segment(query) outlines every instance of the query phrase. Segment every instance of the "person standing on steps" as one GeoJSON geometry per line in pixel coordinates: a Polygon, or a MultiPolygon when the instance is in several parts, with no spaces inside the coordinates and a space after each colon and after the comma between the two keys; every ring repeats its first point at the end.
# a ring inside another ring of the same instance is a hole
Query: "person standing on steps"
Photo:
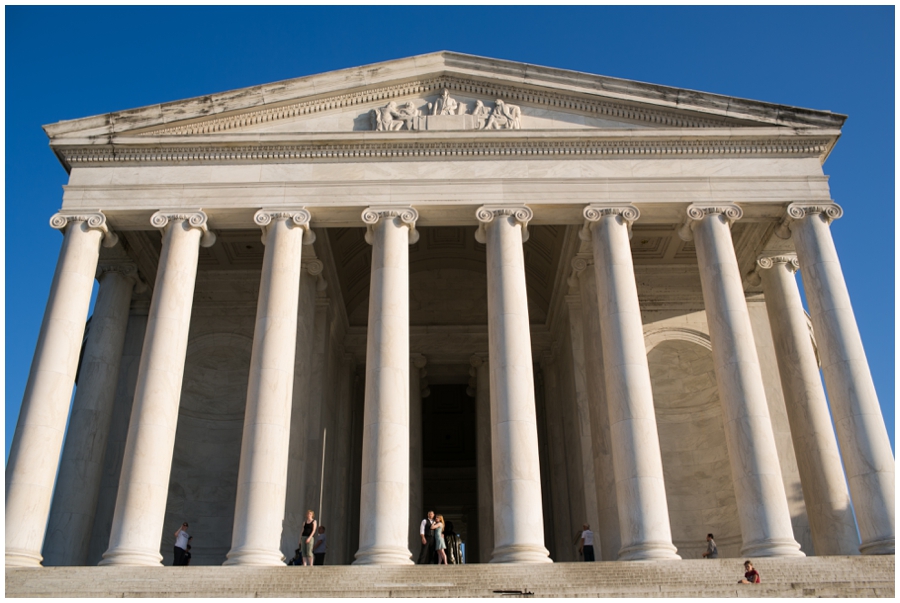
{"type": "Polygon", "coordinates": [[[434,545],[438,555],[438,564],[448,564],[446,553],[446,543],[443,535],[443,531],[445,526],[443,516],[438,514],[434,526],[434,545]]]}
{"type": "Polygon", "coordinates": [[[314,511],[308,510],[306,513],[306,520],[303,525],[303,529],[300,538],[299,546],[301,551],[302,565],[312,566],[314,558],[313,551],[314,543],[314,539],[317,529],[317,523],[314,517],[314,511]]]}
{"type": "Polygon", "coordinates": [[[713,534],[709,533],[706,538],[707,542],[707,547],[706,551],[701,556],[708,559],[713,559],[718,558],[718,553],[717,546],[714,540],[713,534]]]}
{"type": "Polygon", "coordinates": [[[433,530],[435,516],[433,511],[428,511],[426,518],[421,521],[419,531],[422,545],[418,559],[416,564],[431,564],[435,551],[435,544],[433,530]]]}
{"type": "Polygon", "coordinates": [[[314,560],[314,565],[324,565],[324,560],[327,548],[325,531],[327,529],[323,526],[319,526],[313,550],[314,560]]]}
{"type": "Polygon", "coordinates": [[[583,561],[587,562],[591,562],[595,561],[593,542],[593,533],[590,529],[589,524],[583,524],[583,529],[580,540],[579,553],[583,555],[583,561]]]}
{"type": "Polygon", "coordinates": [[[188,541],[191,538],[187,531],[188,527],[188,523],[184,522],[181,526],[175,533],[174,555],[173,566],[181,566],[186,565],[185,560],[185,556],[187,552],[188,541]]]}

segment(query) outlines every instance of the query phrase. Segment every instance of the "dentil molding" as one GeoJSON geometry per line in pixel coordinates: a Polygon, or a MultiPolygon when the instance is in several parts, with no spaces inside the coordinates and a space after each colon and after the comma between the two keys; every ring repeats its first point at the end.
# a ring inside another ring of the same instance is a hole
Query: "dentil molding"
{"type": "Polygon", "coordinates": [[[59,145],[56,150],[70,167],[109,163],[116,164],[173,164],[214,162],[219,163],[310,161],[352,161],[397,159],[435,160],[482,158],[522,158],[554,159],[562,157],[593,157],[618,158],[672,156],[707,157],[739,156],[744,157],[822,157],[829,149],[831,138],[817,137],[784,139],[768,137],[722,137],[670,140],[619,138],[611,140],[550,140],[494,138],[488,133],[481,134],[484,140],[458,140],[426,141],[414,138],[416,133],[397,132],[398,139],[378,141],[267,144],[262,142],[198,145],[97,145],[68,147],[59,145]]]}

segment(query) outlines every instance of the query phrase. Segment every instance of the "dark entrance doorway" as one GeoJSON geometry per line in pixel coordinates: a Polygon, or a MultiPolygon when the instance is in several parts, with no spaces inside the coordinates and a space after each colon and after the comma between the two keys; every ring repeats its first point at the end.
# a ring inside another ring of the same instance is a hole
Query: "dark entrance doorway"
{"type": "Polygon", "coordinates": [[[471,563],[481,562],[478,558],[477,478],[476,449],[475,399],[466,395],[466,384],[429,385],[430,395],[423,400],[423,451],[424,503],[426,508],[444,516],[445,522],[452,522],[454,531],[460,535],[465,546],[466,562],[471,563]]]}

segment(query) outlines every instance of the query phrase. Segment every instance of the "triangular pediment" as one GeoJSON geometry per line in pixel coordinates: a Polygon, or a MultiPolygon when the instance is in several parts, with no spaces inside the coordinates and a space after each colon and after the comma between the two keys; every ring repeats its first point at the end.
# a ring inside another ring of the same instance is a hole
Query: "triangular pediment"
{"type": "Polygon", "coordinates": [[[846,117],[825,111],[814,111],[570,71],[446,52],[440,52],[158,105],[44,126],[51,140],[98,138],[172,138],[227,135],[345,134],[375,130],[405,132],[460,130],[488,130],[513,129],[545,131],[648,129],[769,128],[839,129],[846,117]],[[439,105],[444,89],[454,105],[449,112],[439,105]]]}

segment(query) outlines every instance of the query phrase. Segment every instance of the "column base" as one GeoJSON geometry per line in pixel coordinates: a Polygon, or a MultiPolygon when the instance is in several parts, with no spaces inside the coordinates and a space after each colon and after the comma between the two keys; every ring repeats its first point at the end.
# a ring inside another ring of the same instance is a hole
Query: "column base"
{"type": "Polygon", "coordinates": [[[741,550],[741,556],[746,557],[805,557],[805,553],[801,552],[799,543],[792,539],[768,539],[766,540],[744,544],[741,550]]]}
{"type": "Polygon", "coordinates": [[[102,555],[103,559],[99,562],[99,566],[113,565],[130,566],[152,566],[157,567],[162,566],[162,557],[157,551],[135,550],[117,549],[115,550],[109,550],[102,555]]]}
{"type": "Polygon", "coordinates": [[[859,548],[860,555],[891,555],[895,554],[895,543],[894,538],[891,538],[862,544],[859,548]]]}
{"type": "Polygon", "coordinates": [[[248,548],[244,548],[234,549],[227,554],[223,566],[235,565],[242,566],[285,566],[284,560],[284,556],[280,550],[258,549],[248,548]]]}
{"type": "Polygon", "coordinates": [[[550,559],[548,550],[544,546],[528,545],[510,545],[495,548],[492,554],[491,563],[553,563],[552,559],[550,559]]]}
{"type": "Polygon", "coordinates": [[[413,565],[412,556],[408,549],[404,547],[371,547],[367,549],[360,549],[355,555],[355,559],[351,565],[413,565]]]}
{"type": "Polygon", "coordinates": [[[622,561],[657,560],[680,560],[681,558],[677,553],[677,548],[672,544],[668,542],[646,542],[621,548],[618,553],[617,560],[622,561]]]}
{"type": "Polygon", "coordinates": [[[7,548],[6,551],[5,561],[6,567],[42,567],[41,563],[43,558],[40,554],[23,550],[11,549],[7,548]]]}

